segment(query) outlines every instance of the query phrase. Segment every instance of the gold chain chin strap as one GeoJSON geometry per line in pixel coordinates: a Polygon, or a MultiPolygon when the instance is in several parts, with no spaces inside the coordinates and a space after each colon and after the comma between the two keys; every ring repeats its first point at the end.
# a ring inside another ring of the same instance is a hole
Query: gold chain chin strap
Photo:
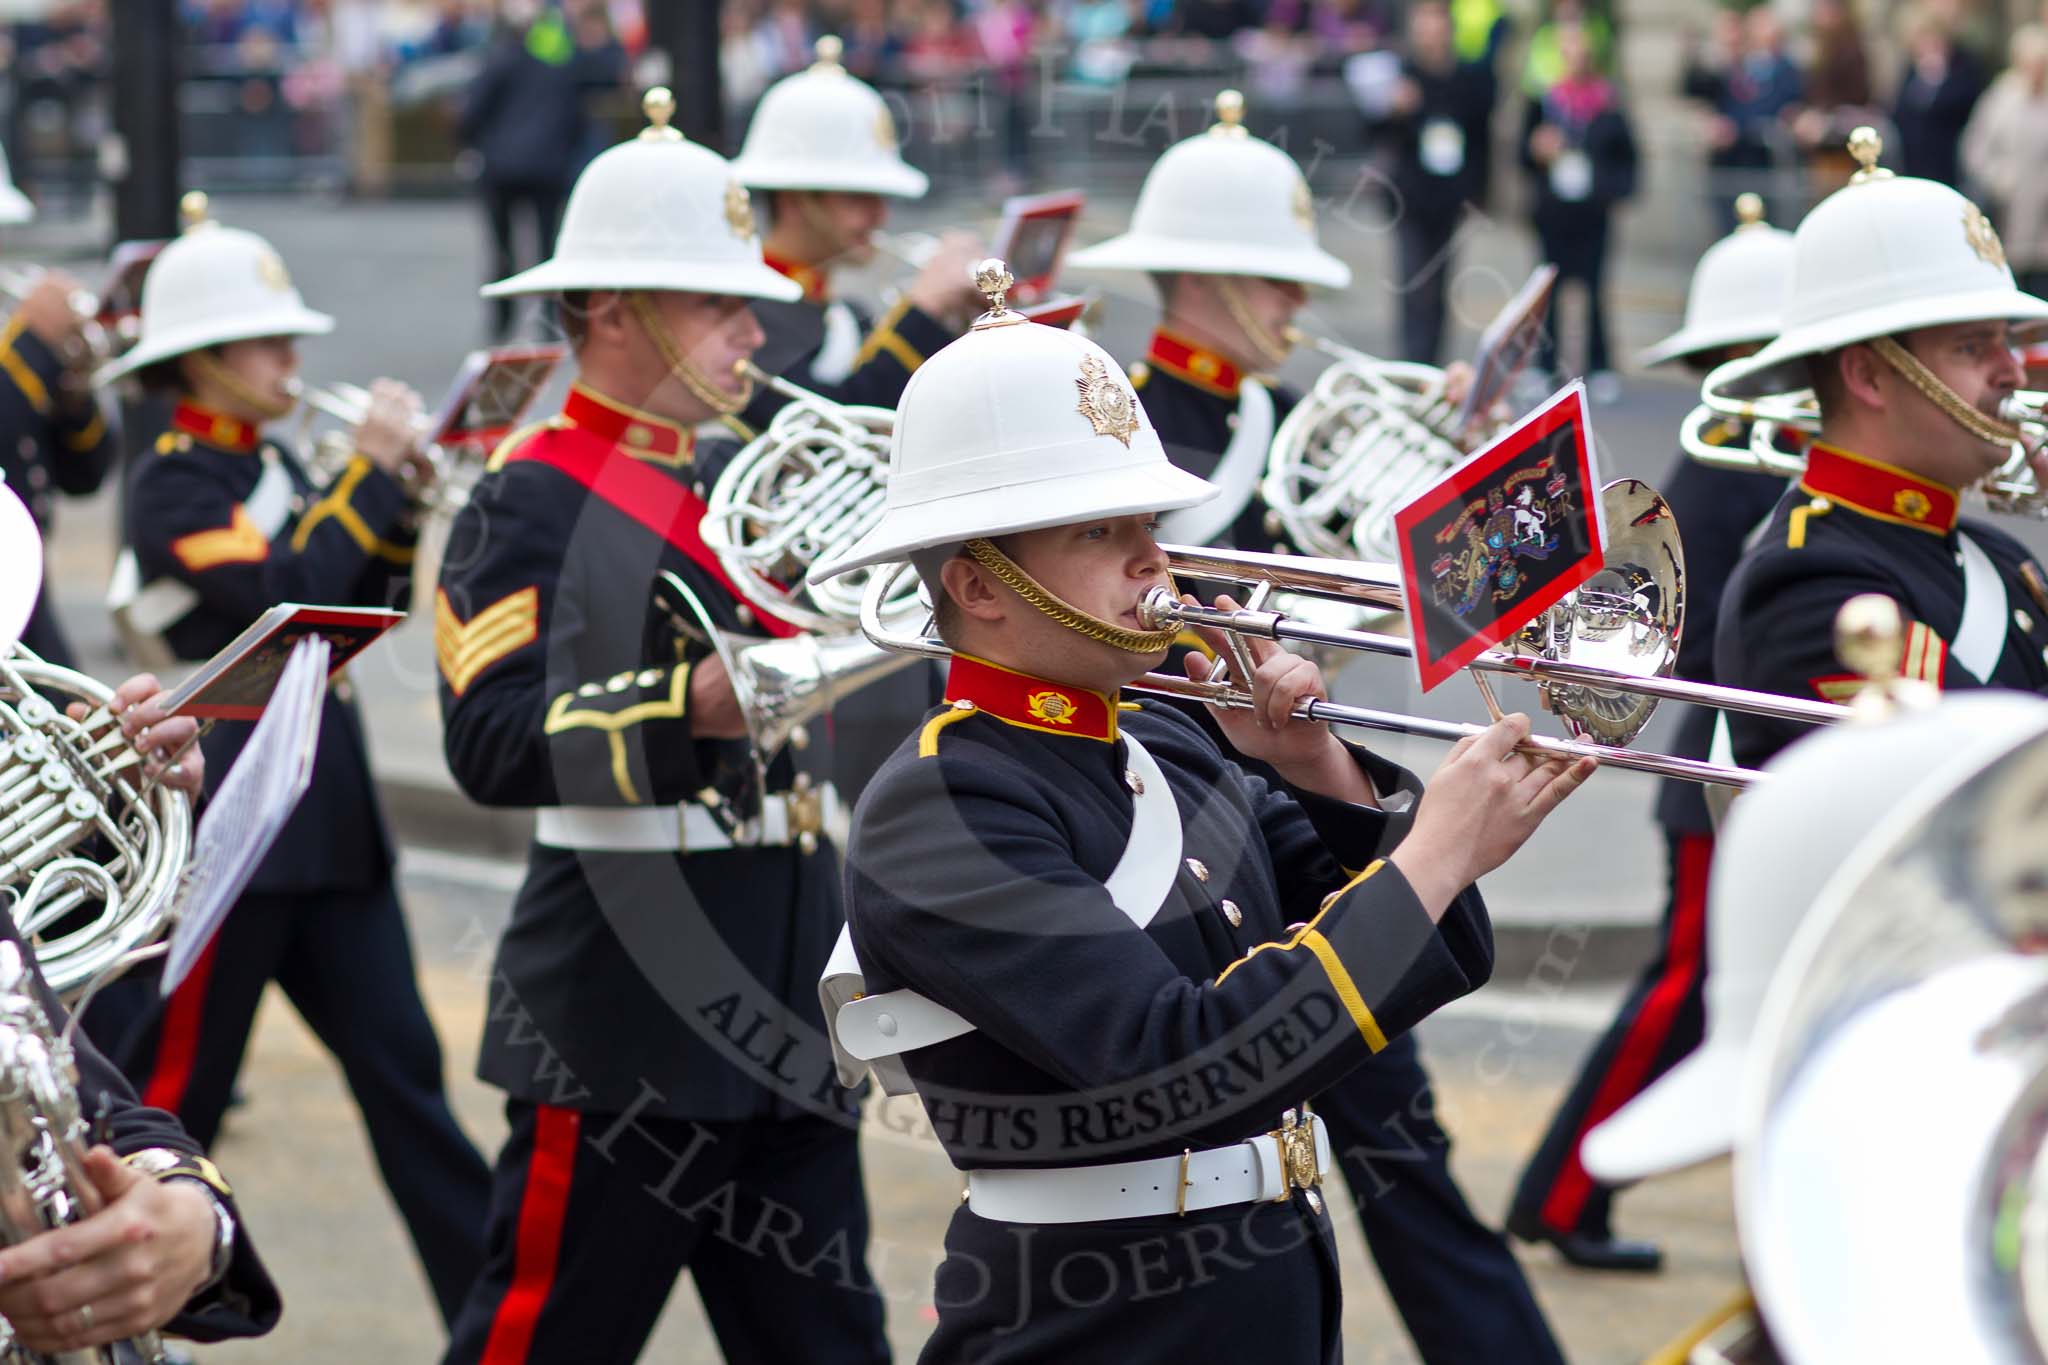
{"type": "Polygon", "coordinates": [[[713,384],[699,367],[683,354],[645,291],[633,290],[625,294],[629,309],[655,346],[671,373],[681,380],[694,396],[716,414],[728,416],[744,411],[753,396],[753,384],[749,379],[738,396],[730,395],[713,384]]]}
{"type": "Polygon", "coordinates": [[[1068,603],[1051,593],[986,539],[976,538],[964,542],[968,554],[1031,606],[1060,625],[1083,636],[1128,653],[1142,655],[1158,653],[1171,647],[1178,635],[1178,629],[1143,631],[1117,626],[1068,603]]]}
{"type": "Polygon", "coordinates": [[[2019,441],[2023,435],[2017,427],[1986,415],[1966,402],[1893,337],[1878,337],[1868,343],[1895,371],[1972,436],[1991,444],[2004,445],[2019,441]]]}
{"type": "Polygon", "coordinates": [[[256,413],[265,421],[278,420],[290,414],[297,406],[296,398],[263,393],[207,351],[197,351],[190,354],[190,359],[202,375],[224,391],[237,403],[256,413]]]}
{"type": "Polygon", "coordinates": [[[1228,277],[1218,277],[1218,290],[1228,312],[1252,345],[1265,359],[1267,367],[1277,367],[1286,360],[1292,348],[1285,338],[1275,335],[1253,316],[1235,280],[1228,277]]]}

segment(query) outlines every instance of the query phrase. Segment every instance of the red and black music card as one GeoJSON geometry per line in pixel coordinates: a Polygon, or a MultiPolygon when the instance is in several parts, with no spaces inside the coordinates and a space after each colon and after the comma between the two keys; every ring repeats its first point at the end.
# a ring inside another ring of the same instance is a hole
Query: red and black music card
{"type": "Polygon", "coordinates": [[[1426,692],[1541,614],[1600,568],[1604,543],[1600,491],[1582,382],[1575,381],[1393,514],[1420,687],[1426,692]]]}
{"type": "Polygon", "coordinates": [[[433,416],[431,443],[447,448],[468,445],[489,452],[515,428],[569,352],[564,342],[512,344],[470,352],[433,416]]]}
{"type": "Polygon", "coordinates": [[[327,641],[329,677],[340,671],[352,658],[402,620],[405,612],[379,608],[312,606],[285,602],[273,607],[169,694],[164,708],[167,713],[222,720],[254,720],[260,717],[297,643],[315,635],[327,641]]]}

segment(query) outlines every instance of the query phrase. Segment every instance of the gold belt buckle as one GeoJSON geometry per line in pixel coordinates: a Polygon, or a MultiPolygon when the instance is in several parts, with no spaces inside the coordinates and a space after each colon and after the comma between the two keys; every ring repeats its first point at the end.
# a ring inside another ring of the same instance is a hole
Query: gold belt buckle
{"type": "Polygon", "coordinates": [[[1285,1202],[1293,1190],[1313,1190],[1319,1187],[1321,1179],[1312,1119],[1304,1122],[1299,1111],[1291,1108],[1284,1112],[1281,1127],[1268,1133],[1278,1146],[1283,1187],[1274,1202],[1285,1202]]]}

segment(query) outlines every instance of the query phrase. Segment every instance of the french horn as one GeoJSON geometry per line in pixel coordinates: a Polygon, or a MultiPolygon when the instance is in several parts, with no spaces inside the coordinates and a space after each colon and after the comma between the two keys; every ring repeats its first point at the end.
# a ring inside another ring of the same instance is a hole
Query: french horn
{"type": "Polygon", "coordinates": [[[1267,510],[1267,530],[1301,553],[1317,557],[1392,561],[1397,553],[1392,522],[1393,511],[1418,492],[1435,483],[1474,448],[1453,428],[1456,406],[1447,399],[1445,372],[1430,365],[1384,360],[1332,341],[1291,331],[1290,340],[1311,345],[1334,359],[1276,430],[1260,491],[1267,510]]]}
{"type": "MultiPolygon", "coordinates": [[[[1680,444],[1689,458],[1707,466],[1795,479],[1805,474],[1804,446],[1820,431],[1820,412],[1810,389],[1743,399],[1720,392],[1710,372],[1702,386],[1701,401],[1681,423],[1680,444]],[[1711,438],[1717,426],[1747,431],[1747,439],[1720,445],[1711,438]],[[1788,453],[1788,446],[1803,453],[1788,453]]],[[[2048,442],[2048,392],[2022,390],[2012,394],[2002,403],[1998,419],[2010,428],[2012,447],[2008,457],[1974,486],[1991,512],[2048,520],[2048,499],[2029,461],[2029,454],[2048,442]]]]}
{"type": "Polygon", "coordinates": [[[130,952],[154,942],[167,927],[191,849],[193,815],[185,794],[143,778],[141,757],[107,709],[113,690],[85,675],[50,664],[19,645],[0,657],[0,897],[25,941],[33,945],[47,981],[60,996],[74,999],[98,978],[117,969],[130,952]],[[83,702],[89,712],[82,721],[66,714],[71,703],[83,702]]]}

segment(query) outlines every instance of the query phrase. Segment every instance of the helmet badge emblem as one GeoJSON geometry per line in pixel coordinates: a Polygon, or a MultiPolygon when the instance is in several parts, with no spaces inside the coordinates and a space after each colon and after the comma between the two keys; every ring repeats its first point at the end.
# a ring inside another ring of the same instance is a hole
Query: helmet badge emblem
{"type": "Polygon", "coordinates": [[[1139,426],[1134,396],[1112,374],[1096,355],[1087,355],[1082,358],[1080,378],[1076,381],[1080,396],[1077,412],[1088,419],[1096,434],[1114,437],[1127,447],[1139,426]]]}
{"type": "Polygon", "coordinates": [[[2003,268],[2006,264],[2006,257],[1998,234],[1987,216],[1974,203],[1966,207],[1963,219],[1966,237],[1975,254],[1989,265],[2003,268]]]}
{"type": "Polygon", "coordinates": [[[291,289],[291,282],[285,266],[280,257],[271,251],[262,251],[256,258],[256,269],[260,282],[271,291],[282,293],[291,289]]]}
{"type": "Polygon", "coordinates": [[[890,110],[885,102],[877,107],[874,133],[878,147],[885,152],[897,151],[898,141],[897,131],[890,110]]]}
{"type": "Polygon", "coordinates": [[[1290,207],[1293,219],[1305,231],[1314,231],[1313,202],[1311,192],[1305,179],[1297,177],[1292,191],[1290,207]]]}
{"type": "Polygon", "coordinates": [[[744,241],[752,239],[756,233],[756,223],[748,192],[736,179],[728,183],[724,199],[724,213],[726,221],[734,236],[744,241]]]}

